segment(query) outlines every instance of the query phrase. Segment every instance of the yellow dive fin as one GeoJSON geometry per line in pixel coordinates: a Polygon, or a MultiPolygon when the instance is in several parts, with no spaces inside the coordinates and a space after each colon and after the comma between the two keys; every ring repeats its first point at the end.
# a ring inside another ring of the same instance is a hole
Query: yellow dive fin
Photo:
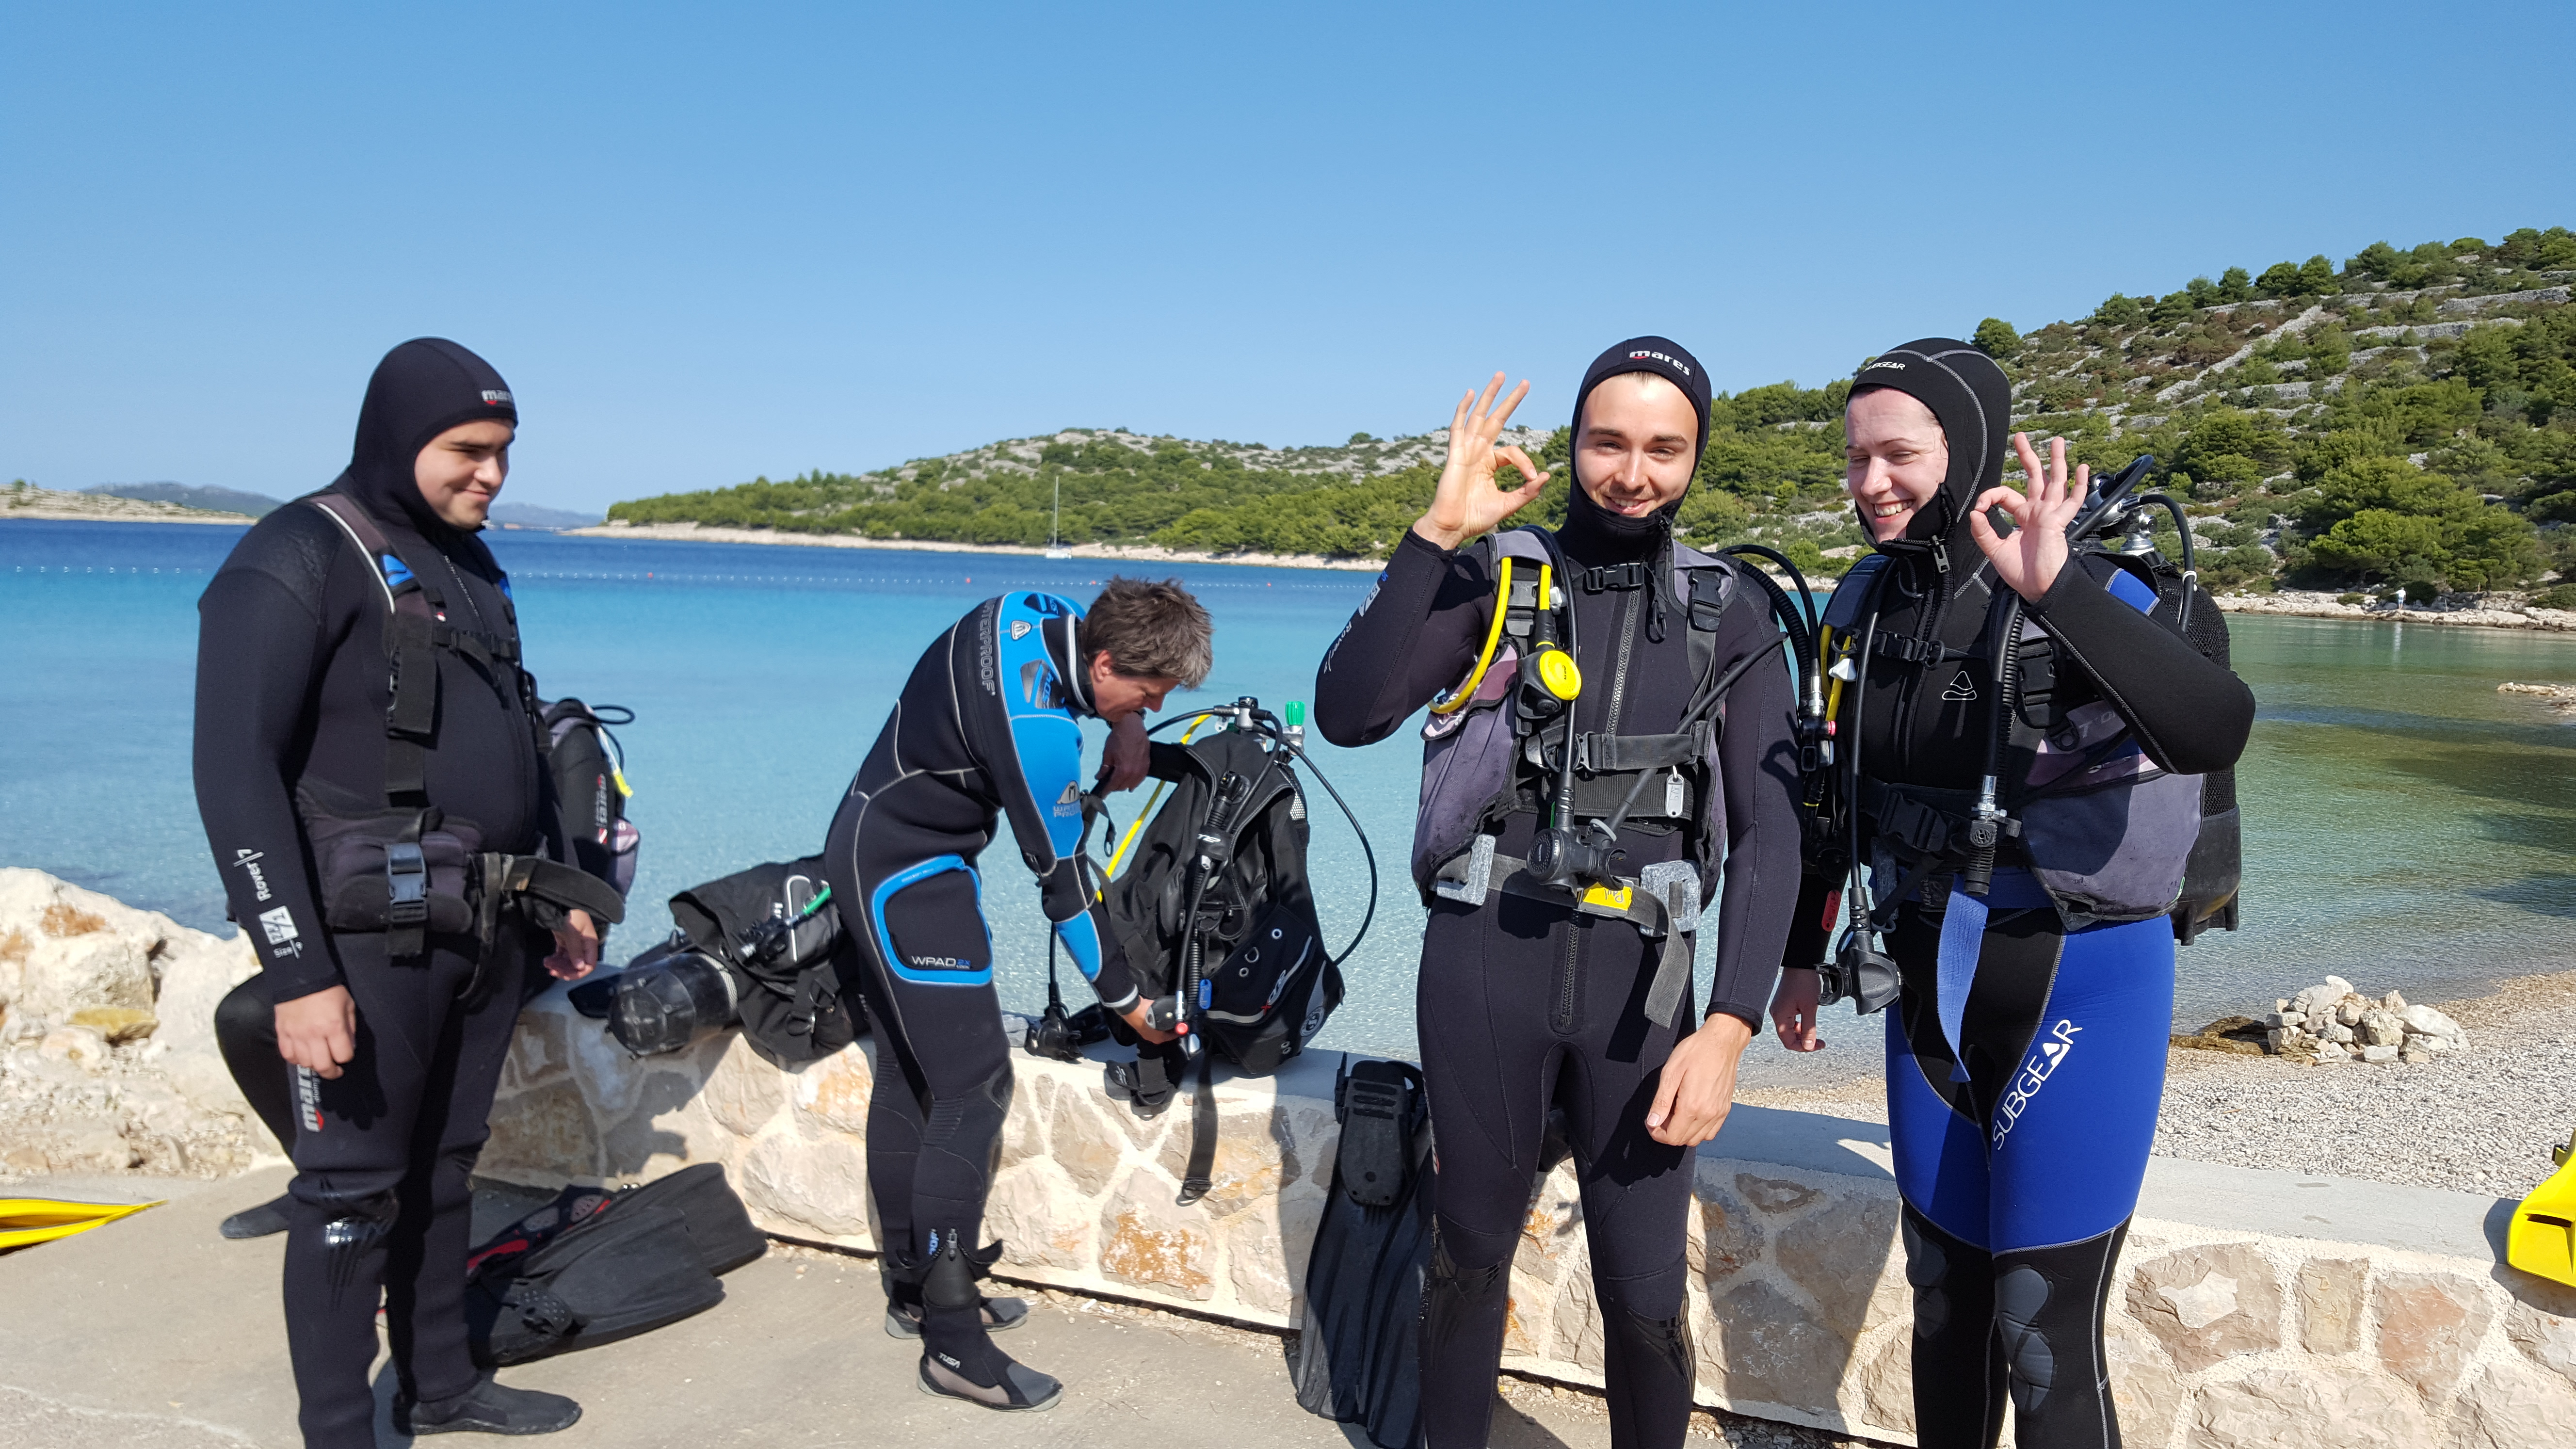
{"type": "Polygon", "coordinates": [[[2553,1149],[2553,1156],[2562,1166],[2537,1188],[2517,1206],[2508,1231],[2507,1260],[2514,1267],[2561,1283],[2576,1285],[2576,1139],[2572,1139],[2567,1149],[2553,1149]]]}
{"type": "Polygon", "coordinates": [[[162,1204],[158,1201],[132,1204],[102,1204],[43,1198],[0,1198],[0,1252],[69,1236],[162,1204]]]}

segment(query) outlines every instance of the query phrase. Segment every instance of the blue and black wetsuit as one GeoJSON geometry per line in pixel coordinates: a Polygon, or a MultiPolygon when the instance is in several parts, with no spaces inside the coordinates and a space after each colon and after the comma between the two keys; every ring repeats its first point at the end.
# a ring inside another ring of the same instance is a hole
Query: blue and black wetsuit
{"type": "Polygon", "coordinates": [[[985,601],[945,632],[921,657],[833,819],[824,856],[874,1030],[891,1059],[880,1058],[869,1119],[868,1162],[881,1246],[891,1259],[919,1267],[945,1255],[974,1253],[1013,1082],[1002,1026],[978,861],[1006,815],[1025,864],[1039,879],[1042,907],[1064,949],[1112,1013],[1132,1008],[1138,993],[1081,868],[1081,719],[1093,713],[1077,637],[1081,609],[1061,596],[1027,591],[985,601]]]}
{"type": "MultiPolygon", "coordinates": [[[[1943,1002],[1942,924],[1957,901],[1945,872],[1907,898],[1886,941],[1904,985],[1888,1021],[1888,1108],[1916,1317],[1912,1365],[1918,1437],[1925,1449],[1992,1446],[2009,1402],[2025,1449],[2118,1443],[2102,1343],[2105,1295],[2145,1171],[2161,1094],[2172,1010],[2175,938],[2167,917],[2070,931],[2028,868],[1996,869],[1969,986],[1961,1003],[1943,1002]]],[[[1971,534],[1965,504],[1999,480],[2009,416],[2008,384],[1991,362],[1962,343],[1932,339],[1893,349],[1856,381],[1910,392],[1939,417],[1951,451],[1951,476],[1903,537],[1877,546],[1889,558],[1877,601],[1877,651],[1867,661],[1857,732],[1862,771],[1873,783],[1935,791],[1974,791],[1988,765],[1994,682],[1980,643],[1999,584],[1971,534]]],[[[2125,745],[2173,774],[2198,775],[2233,765],[2250,731],[2254,700],[2240,679],[2185,641],[2154,592],[2103,555],[2076,554],[2026,613],[2045,637],[2024,642],[2019,659],[2049,698],[2024,705],[2058,714],[2106,701],[2128,727],[2125,745]]]]}

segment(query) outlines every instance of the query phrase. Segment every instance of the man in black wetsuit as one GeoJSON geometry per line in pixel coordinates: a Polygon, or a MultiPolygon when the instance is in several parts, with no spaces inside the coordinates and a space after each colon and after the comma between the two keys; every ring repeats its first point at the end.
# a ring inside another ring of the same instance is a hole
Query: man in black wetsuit
{"type": "MultiPolygon", "coordinates": [[[[1715,1135],[1729,1108],[1737,1062],[1762,1011],[1789,922],[1799,865],[1792,683],[1771,618],[1758,584],[1696,554],[1687,593],[1678,592],[1673,522],[1705,444],[1710,391],[1696,360],[1670,340],[1645,336],[1608,349],[1589,368],[1574,406],[1574,487],[1550,571],[1570,606],[1573,660],[1581,672],[1569,729],[1594,750],[1573,777],[1574,825],[1612,815],[1607,799],[1631,797],[1614,830],[1625,888],[1544,886],[1522,865],[1537,852],[1567,726],[1501,734],[1490,766],[1505,792],[1474,806],[1475,852],[1433,862],[1417,834],[1417,879],[1430,903],[1416,1013],[1436,1147],[1437,1242],[1422,1317],[1422,1422],[1431,1449],[1485,1444],[1505,1323],[1507,1277],[1551,1107],[1563,1108],[1605,1322],[1605,1372],[1615,1445],[1679,1445],[1688,1424],[1694,1375],[1684,1287],[1691,1150],[1715,1135]],[[1702,870],[1723,855],[1725,872],[1714,987],[1705,1019],[1690,1015],[1687,941],[1682,941],[1676,1010],[1665,946],[1695,928],[1702,870]],[[1602,910],[1688,871],[1659,939],[1602,910]],[[1702,732],[1685,757],[1671,752],[1704,688],[1750,659],[1725,700],[1713,747],[1702,732]],[[1545,772],[1516,764],[1533,738],[1550,761],[1545,772]]],[[[1547,479],[1519,449],[1494,445],[1526,382],[1496,409],[1502,377],[1459,403],[1436,496],[1321,666],[1314,717],[1325,738],[1348,747],[1386,738],[1444,689],[1509,710],[1544,706],[1526,681],[1506,693],[1502,667],[1474,674],[1491,651],[1499,566],[1492,546],[1466,547],[1538,497],[1547,479]],[[1528,475],[1516,490],[1494,485],[1500,460],[1528,475]]],[[[1477,768],[1449,756],[1441,778],[1477,768]]]]}
{"type": "Polygon", "coordinates": [[[824,858],[880,1047],[868,1126],[868,1171],[890,1296],[888,1331],[924,1339],[917,1379],[923,1391],[1004,1410],[1047,1409],[1061,1396],[1060,1383],[1005,1356],[989,1339],[1026,1316],[1017,1300],[984,1300],[975,1285],[1001,1248],[980,1246],[981,1221],[1014,1081],[1003,1031],[977,861],[1005,815],[1057,938],[1109,1010],[1149,1043],[1173,1040],[1153,1026],[1082,863],[1081,718],[1098,717],[1113,727],[1104,769],[1111,789],[1132,788],[1149,770],[1176,779],[1184,765],[1151,759],[1140,718],[1174,688],[1199,684],[1210,666],[1210,619],[1179,584],[1112,579],[1088,612],[1062,596],[1022,591],[982,602],[925,651],[832,821],[824,858]]]}
{"type": "Polygon", "coordinates": [[[422,338],[393,349],[370,378],[350,465],[327,490],[267,515],[236,547],[202,596],[193,764],[200,809],[235,919],[244,923],[261,963],[295,1120],[283,1298],[307,1449],[374,1446],[373,1365],[380,1289],[397,1379],[394,1420],[404,1432],[544,1432],[569,1426],[581,1412],[569,1398],[499,1386],[470,1362],[464,1307],[472,1170],[527,978],[538,962],[570,979],[597,962],[597,929],[589,913],[506,893],[509,869],[476,869],[527,856],[566,861],[505,575],[476,535],[504,478],[518,414],[508,385],[482,358],[449,341],[422,338]]]}

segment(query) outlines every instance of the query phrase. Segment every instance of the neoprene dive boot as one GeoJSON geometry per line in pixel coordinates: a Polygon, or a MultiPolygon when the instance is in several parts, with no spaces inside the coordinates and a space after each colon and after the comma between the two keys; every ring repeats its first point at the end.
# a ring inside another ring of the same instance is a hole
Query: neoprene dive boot
{"type": "MultiPolygon", "coordinates": [[[[924,1313],[922,1294],[922,1263],[906,1254],[889,1252],[879,1257],[881,1283],[887,1296],[888,1307],[884,1327],[889,1337],[920,1338],[924,1313]]],[[[987,1332],[1004,1332],[1021,1325],[1028,1316],[1028,1306],[1023,1299],[979,1295],[983,1326],[987,1332]]],[[[968,1256],[979,1278],[985,1276],[1001,1251],[998,1243],[968,1256]]]]}
{"type": "Polygon", "coordinates": [[[282,1193],[278,1198],[235,1213],[223,1220],[218,1230],[222,1237],[229,1240],[250,1240],[286,1231],[289,1225],[285,1210],[292,1199],[282,1193]]]}
{"type": "Polygon", "coordinates": [[[414,1436],[447,1432],[474,1432],[501,1435],[532,1435],[556,1432],[569,1428],[582,1417],[580,1404],[566,1396],[499,1385],[486,1370],[466,1392],[444,1399],[416,1401],[398,1390],[391,1409],[395,1429],[414,1436]]]}
{"type": "Polygon", "coordinates": [[[921,1284],[923,1315],[920,1330],[925,1349],[917,1375],[923,1393],[963,1400],[1004,1411],[1045,1410],[1061,1399],[1062,1385],[1055,1379],[1018,1363],[992,1345],[984,1319],[982,1296],[977,1289],[977,1258],[989,1263],[998,1253],[998,1246],[970,1256],[960,1248],[961,1235],[952,1230],[938,1230],[921,1284]]]}

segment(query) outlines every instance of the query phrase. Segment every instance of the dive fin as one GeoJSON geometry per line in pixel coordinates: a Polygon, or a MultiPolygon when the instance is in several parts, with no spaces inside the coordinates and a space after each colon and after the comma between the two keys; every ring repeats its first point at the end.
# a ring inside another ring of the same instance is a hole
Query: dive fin
{"type": "Polygon", "coordinates": [[[0,1252],[70,1236],[125,1217],[162,1203],[105,1204],[32,1197],[28,1198],[0,1198],[0,1252]]]}
{"type": "Polygon", "coordinates": [[[2518,1205],[2509,1226],[2506,1259],[2511,1266],[2564,1284],[2576,1285],[2576,1136],[2565,1149],[2553,1149],[2553,1156],[2562,1166],[2518,1205]]]}
{"type": "Polygon", "coordinates": [[[1336,1110],[1343,1126],[1332,1181],[1309,1261],[1296,1383],[1299,1405],[1321,1417],[1358,1426],[1380,1449],[1408,1449],[1419,1433],[1420,1373],[1416,1345],[1425,1278],[1433,1247],[1433,1192],[1426,1105],[1420,1071],[1406,1062],[1346,1060],[1337,1079],[1336,1110]]]}

